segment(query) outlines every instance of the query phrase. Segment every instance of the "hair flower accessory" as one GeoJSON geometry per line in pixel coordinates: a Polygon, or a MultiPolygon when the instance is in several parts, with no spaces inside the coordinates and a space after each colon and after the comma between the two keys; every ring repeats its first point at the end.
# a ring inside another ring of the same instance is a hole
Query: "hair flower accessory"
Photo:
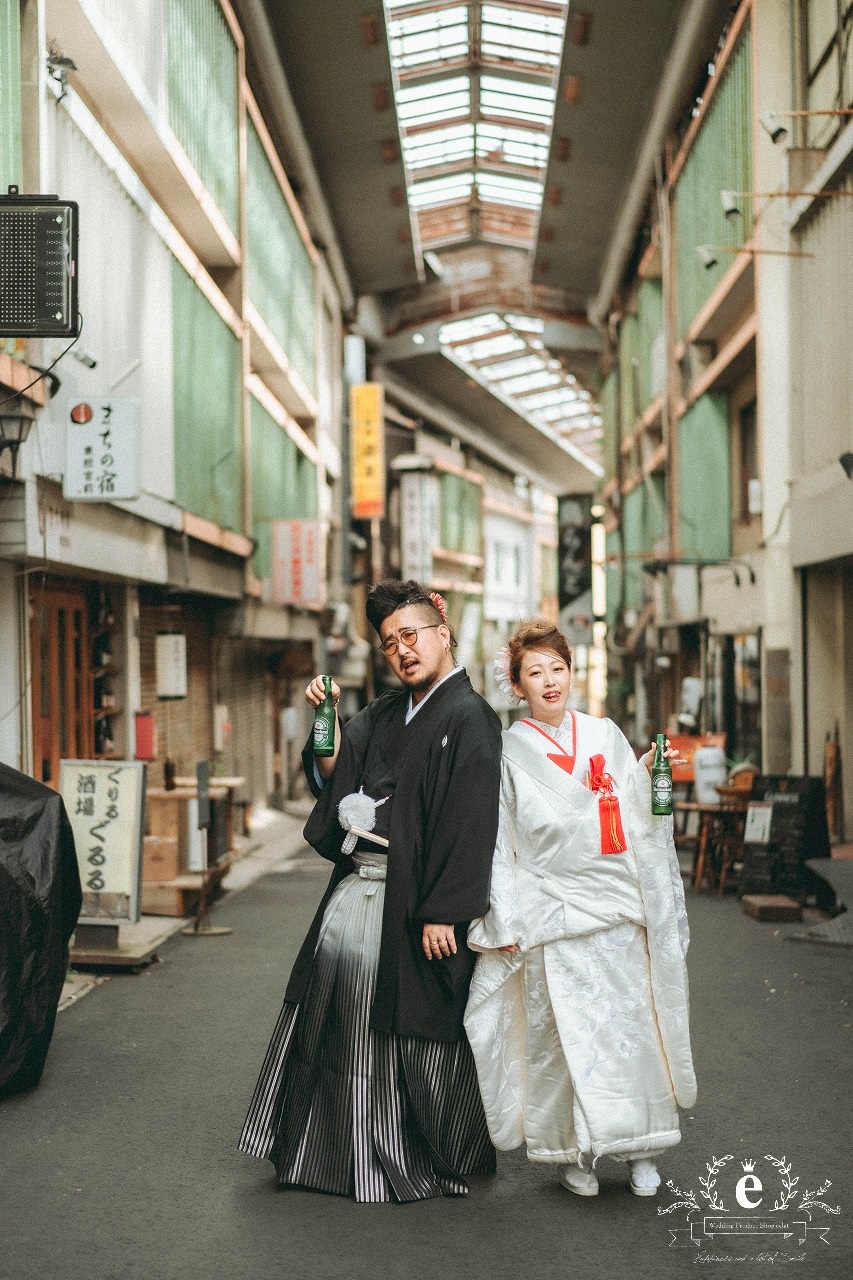
{"type": "Polygon", "coordinates": [[[510,670],[511,656],[509,647],[504,645],[497,650],[494,660],[493,668],[495,681],[498,687],[505,696],[517,704],[520,700],[513,689],[510,670]]]}
{"type": "Polygon", "coordinates": [[[447,625],[447,608],[446,603],[442,595],[437,592],[429,592],[429,598],[437,609],[441,617],[443,625],[447,625]]]}

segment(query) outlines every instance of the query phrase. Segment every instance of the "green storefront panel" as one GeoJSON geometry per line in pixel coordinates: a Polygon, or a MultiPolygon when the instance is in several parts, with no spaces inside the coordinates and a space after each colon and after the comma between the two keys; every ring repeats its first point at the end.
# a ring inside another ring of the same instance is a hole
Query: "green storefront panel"
{"type": "Polygon", "coordinates": [[[314,391],[316,382],[316,333],[315,268],[256,130],[249,120],[247,133],[248,141],[247,212],[248,234],[248,282],[250,299],[309,389],[314,391]]]}
{"type": "Polygon", "coordinates": [[[241,487],[242,467],[241,393],[242,373],[242,352],[239,340],[177,261],[172,262],[173,370],[176,500],[185,509],[234,531],[243,532],[241,487]]]}
{"type": "Polygon", "coordinates": [[[238,72],[238,50],[218,0],[166,0],[169,122],[196,171],[235,235],[239,235],[238,72]]]}
{"type": "Polygon", "coordinates": [[[601,387],[600,400],[602,419],[603,439],[602,443],[605,472],[605,480],[609,480],[618,475],[618,456],[620,439],[619,426],[618,375],[613,370],[606,378],[601,387]]]}
{"type": "Polygon", "coordinates": [[[677,181],[675,192],[675,214],[678,326],[682,335],[734,261],[733,252],[719,252],[717,265],[707,270],[697,254],[697,246],[742,246],[751,235],[753,224],[752,201],[739,197],[742,216],[727,220],[722,207],[721,191],[750,192],[753,188],[752,135],[753,125],[752,76],[752,47],[750,33],[747,26],[725,68],[697,137],[677,181]]]}
{"type": "Polygon", "coordinates": [[[20,39],[20,0],[0,0],[0,192],[5,193],[10,184],[20,185],[22,178],[22,169],[20,39]]]}
{"type": "Polygon", "coordinates": [[[627,608],[639,609],[644,602],[645,588],[643,566],[644,560],[653,558],[666,532],[666,512],[664,482],[661,477],[652,476],[625,496],[623,501],[622,522],[622,535],[624,543],[624,603],[627,608]]]}
{"type": "Polygon", "coordinates": [[[257,544],[252,567],[258,579],[271,577],[271,525],[274,520],[316,518],[318,502],[316,467],[297,447],[294,442],[257,400],[251,399],[251,464],[253,535],[257,544]]]}
{"type": "Polygon", "coordinates": [[[658,280],[643,280],[639,287],[637,301],[637,345],[639,396],[642,413],[663,389],[662,381],[663,369],[655,370],[655,361],[658,356],[658,347],[663,321],[662,283],[658,280]]]}
{"type": "Polygon", "coordinates": [[[679,423],[679,494],[681,553],[684,558],[709,561],[726,560],[731,554],[731,498],[728,405],[727,396],[710,394],[702,397],[690,408],[679,423]]]}
{"type": "Polygon", "coordinates": [[[440,507],[441,545],[445,550],[473,555],[482,555],[482,498],[480,486],[452,473],[442,473],[440,479],[440,507]]]}

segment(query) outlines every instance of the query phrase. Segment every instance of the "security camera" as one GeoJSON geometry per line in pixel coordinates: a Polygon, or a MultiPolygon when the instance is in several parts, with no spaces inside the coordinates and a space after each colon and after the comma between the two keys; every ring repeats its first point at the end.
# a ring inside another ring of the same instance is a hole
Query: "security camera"
{"type": "Polygon", "coordinates": [[[723,209],[726,219],[732,219],[741,215],[741,211],[735,193],[724,189],[720,194],[723,209]]]}
{"type": "Polygon", "coordinates": [[[758,116],[758,120],[775,145],[787,136],[788,130],[784,125],[780,124],[774,113],[765,113],[758,116]]]}
{"type": "Polygon", "coordinates": [[[71,353],[75,359],[88,368],[93,370],[97,365],[97,359],[86,350],[81,348],[77,348],[71,353]]]}
{"type": "Polygon", "coordinates": [[[710,247],[703,245],[696,246],[696,252],[705,268],[709,270],[718,264],[718,258],[710,247]]]}

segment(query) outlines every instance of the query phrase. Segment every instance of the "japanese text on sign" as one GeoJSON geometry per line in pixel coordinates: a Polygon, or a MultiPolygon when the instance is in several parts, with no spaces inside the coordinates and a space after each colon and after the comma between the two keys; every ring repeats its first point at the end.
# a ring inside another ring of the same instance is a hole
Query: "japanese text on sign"
{"type": "Polygon", "coordinates": [[[138,401],[134,398],[93,398],[73,404],[69,411],[66,423],[66,464],[63,491],[66,498],[78,501],[103,501],[132,499],[139,496],[138,459],[139,448],[138,401]]]}
{"type": "Polygon", "coordinates": [[[385,513],[384,392],[380,383],[365,383],[350,387],[352,516],[357,519],[383,518],[385,513]]]}
{"type": "Polygon", "coordinates": [[[271,589],[272,599],[275,604],[323,605],[325,593],[325,581],[322,526],[319,520],[308,519],[304,520],[278,520],[272,522],[272,572],[271,589]]]}
{"type": "Polygon", "coordinates": [[[60,789],[74,834],[84,896],[81,918],[138,919],[138,905],[145,765],[136,762],[62,761],[60,768],[60,789]]]}

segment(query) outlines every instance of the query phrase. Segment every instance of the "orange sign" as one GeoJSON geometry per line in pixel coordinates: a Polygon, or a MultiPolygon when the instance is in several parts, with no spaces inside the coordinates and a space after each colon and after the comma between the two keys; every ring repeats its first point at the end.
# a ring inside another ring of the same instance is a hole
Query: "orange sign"
{"type": "Polygon", "coordinates": [[[356,519],[370,519],[385,517],[384,397],[382,384],[364,383],[350,387],[350,416],[352,516],[356,519]]]}

